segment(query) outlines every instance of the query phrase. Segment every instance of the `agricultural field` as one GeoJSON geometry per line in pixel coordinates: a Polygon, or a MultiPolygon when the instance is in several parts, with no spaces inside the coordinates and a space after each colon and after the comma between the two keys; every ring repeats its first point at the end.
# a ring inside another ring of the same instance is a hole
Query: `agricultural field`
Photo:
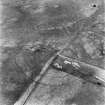
{"type": "MultiPolygon", "coordinates": [[[[101,69],[105,70],[105,0],[1,0],[0,6],[1,12],[0,19],[1,17],[0,24],[1,31],[0,36],[0,105],[105,105],[105,87],[101,87],[85,81],[82,79],[64,72],[59,71],[53,67],[49,67],[47,73],[45,73],[43,77],[38,84],[37,88],[32,92],[31,96],[28,101],[24,104],[21,103],[17,104],[22,95],[26,92],[27,89],[37,76],[39,76],[41,71],[43,67],[50,58],[58,51],[64,49],[60,54],[64,56],[96,67],[101,69]]],[[[105,82],[105,76],[104,71],[103,76],[105,82]]]]}

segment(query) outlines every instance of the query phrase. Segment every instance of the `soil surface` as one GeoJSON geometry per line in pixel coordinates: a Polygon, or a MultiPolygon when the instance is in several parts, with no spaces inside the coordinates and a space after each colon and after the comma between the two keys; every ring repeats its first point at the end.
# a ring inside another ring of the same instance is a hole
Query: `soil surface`
{"type": "MultiPolygon", "coordinates": [[[[105,13],[104,9],[105,5],[105,0],[2,0],[1,3],[2,10],[0,23],[1,27],[0,44],[0,88],[0,105],[13,105],[25,91],[28,87],[33,81],[33,79],[39,75],[42,67],[53,54],[59,50],[63,49],[68,42],[68,45],[62,53],[62,55],[90,64],[105,70],[105,13]],[[37,53],[33,53],[37,48],[38,52],[37,53]],[[42,48],[38,50],[40,44],[42,48]]],[[[81,79],[65,73],[63,72],[58,72],[57,70],[50,67],[48,71],[40,82],[36,90],[32,94],[31,98],[29,100],[25,105],[105,105],[105,89],[101,87],[98,87],[91,83],[85,82],[81,79]]]]}

